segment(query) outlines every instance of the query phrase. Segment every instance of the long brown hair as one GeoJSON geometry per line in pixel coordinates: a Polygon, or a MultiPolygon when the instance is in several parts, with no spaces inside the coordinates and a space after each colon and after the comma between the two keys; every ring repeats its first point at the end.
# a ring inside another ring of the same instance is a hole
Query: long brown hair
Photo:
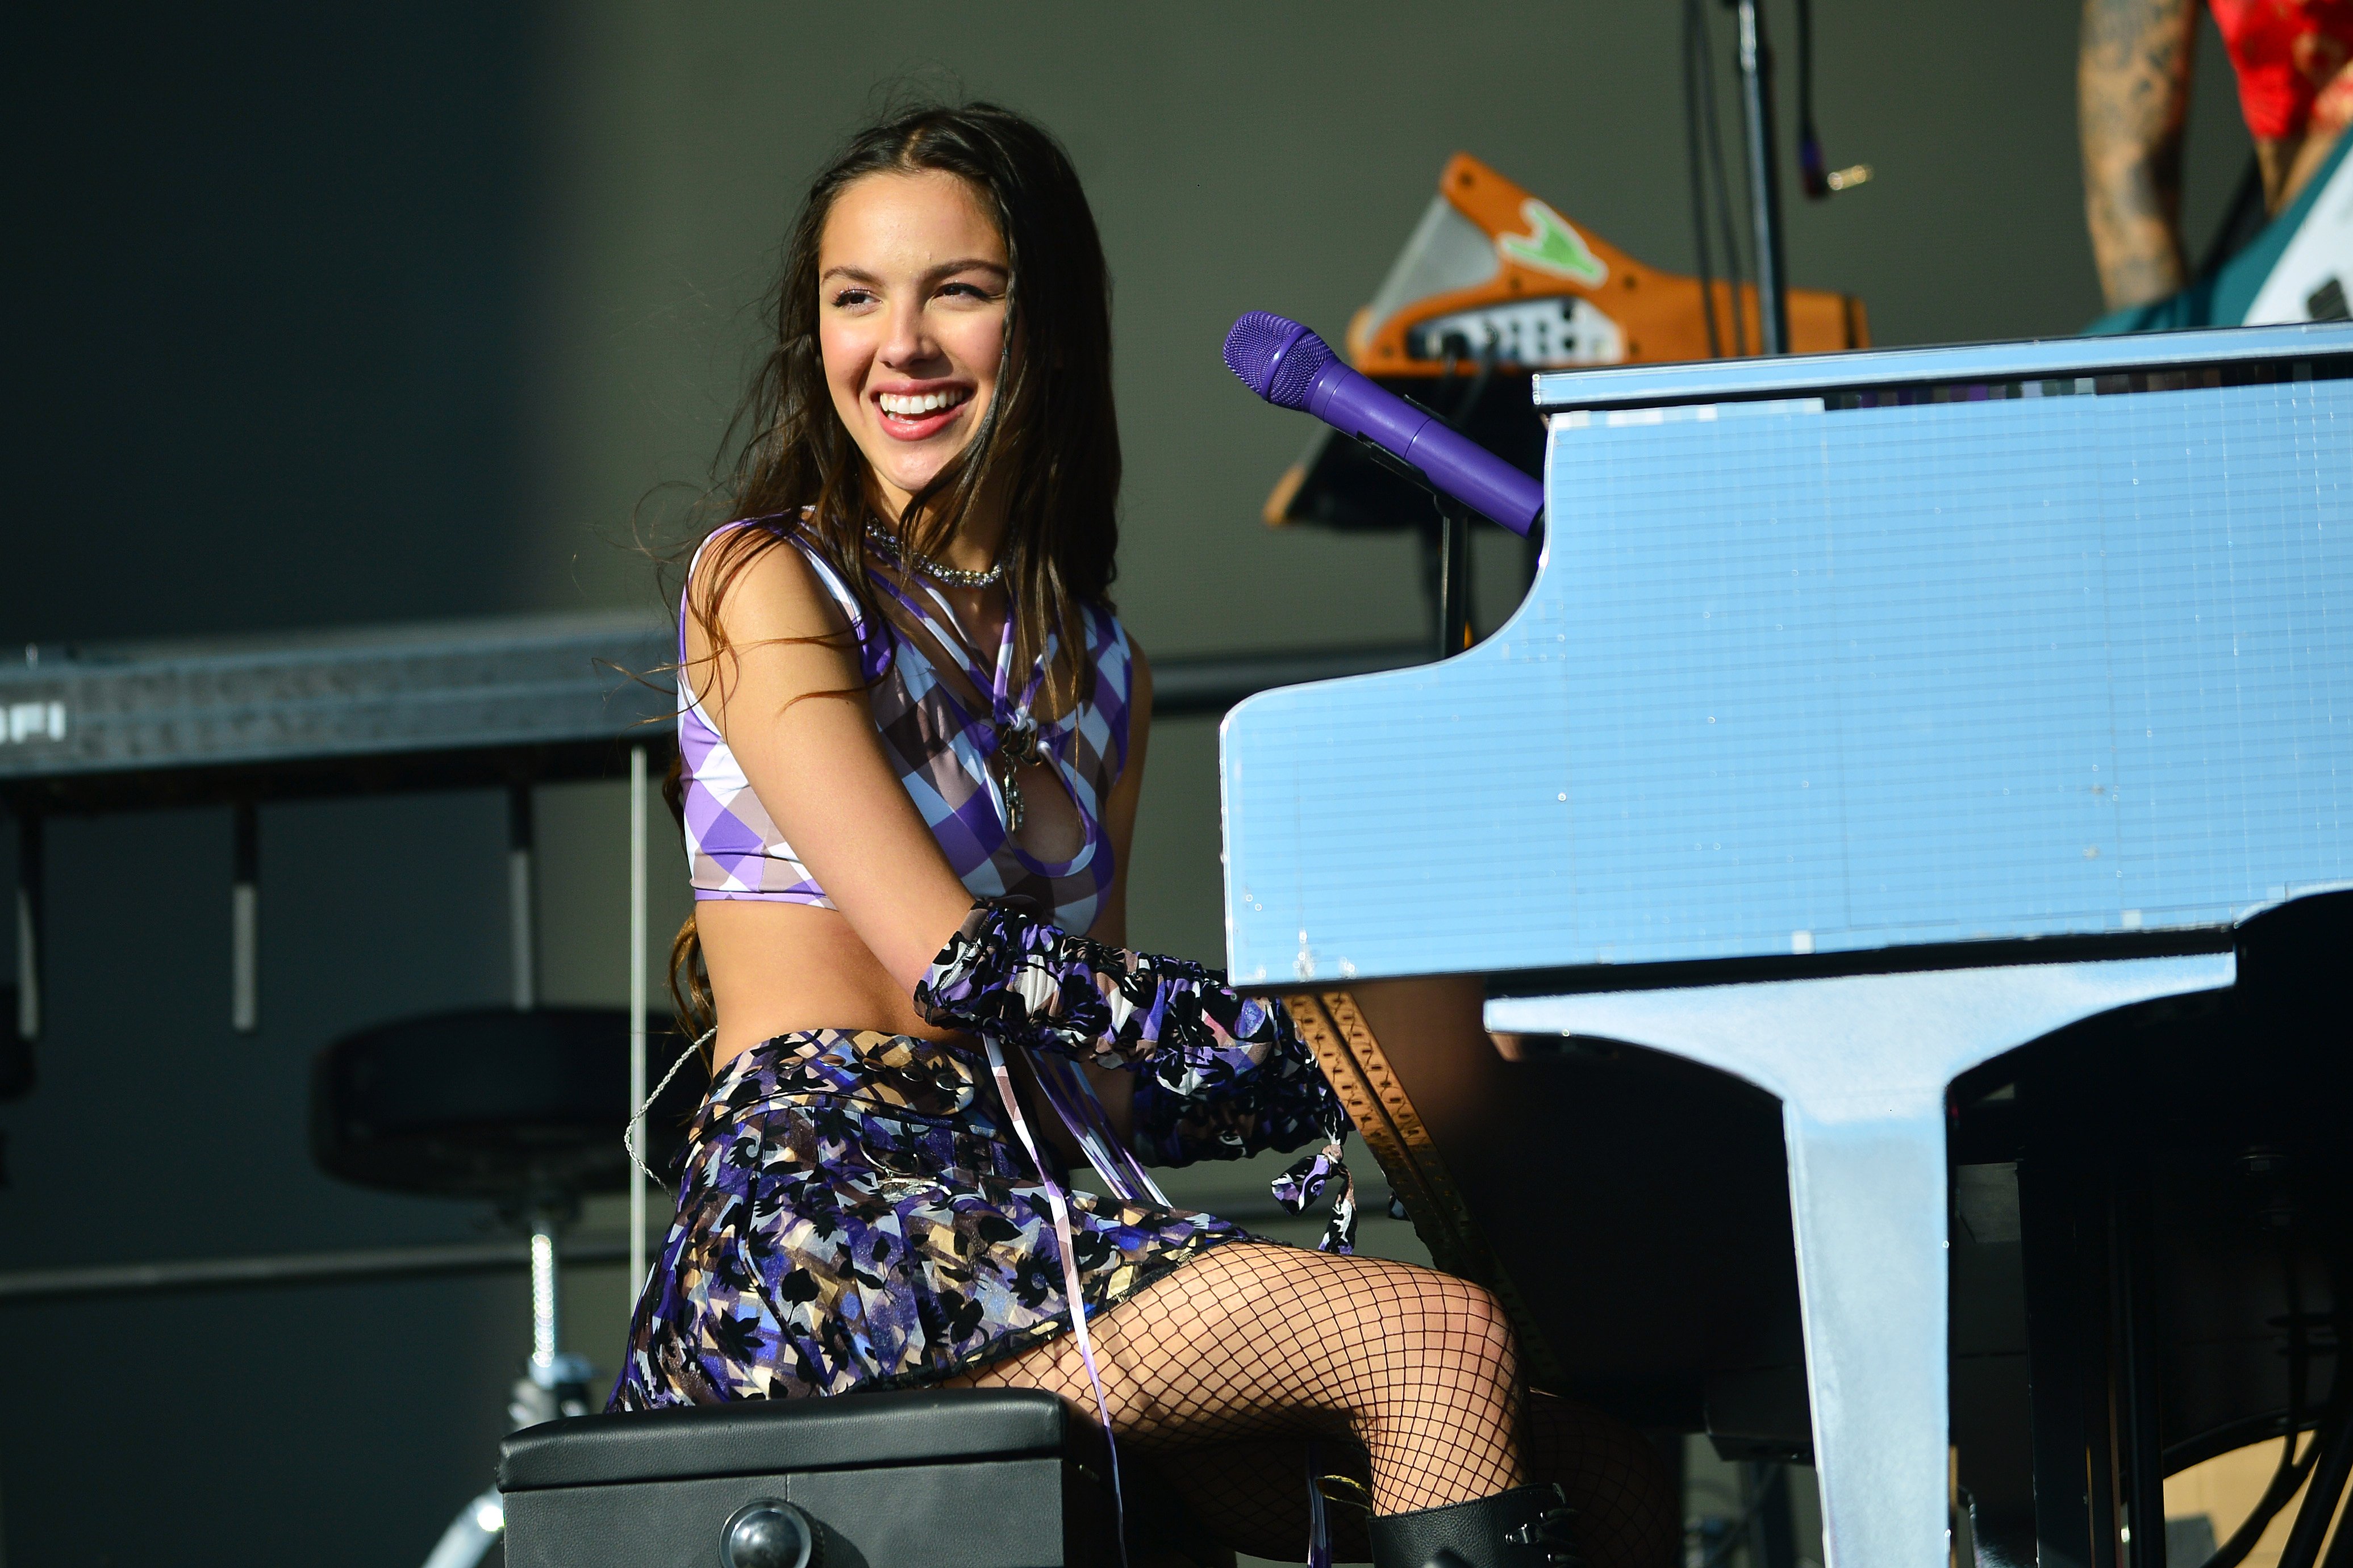
{"type": "MultiPolygon", "coordinates": [[[[749,563],[797,531],[839,572],[871,613],[875,602],[870,574],[870,524],[893,535],[902,560],[912,551],[936,556],[979,504],[1004,504],[1008,514],[1002,557],[1012,602],[1018,668],[1052,649],[1038,705],[1048,714],[1063,712],[1085,697],[1092,679],[1082,607],[1111,608],[1122,464],[1112,379],[1109,275],[1092,214],[1068,154],[1050,132],[1017,112],[982,102],[896,110],[856,133],[812,182],[787,237],[769,310],[774,341],[723,441],[723,481],[713,489],[725,519],[765,518],[767,526],[736,529],[715,547],[688,605],[717,661],[729,647],[718,616],[725,593],[749,563]],[[850,184],[874,174],[942,171],[965,179],[997,225],[1008,256],[1008,320],[995,395],[964,450],[894,518],[878,515],[862,456],[834,410],[818,345],[818,250],[833,204],[850,184]]],[[[681,1019],[696,1034],[713,1016],[691,917],[673,944],[670,988],[681,1019]]],[[[672,784],[672,810],[681,807],[682,789],[672,784]]]]}

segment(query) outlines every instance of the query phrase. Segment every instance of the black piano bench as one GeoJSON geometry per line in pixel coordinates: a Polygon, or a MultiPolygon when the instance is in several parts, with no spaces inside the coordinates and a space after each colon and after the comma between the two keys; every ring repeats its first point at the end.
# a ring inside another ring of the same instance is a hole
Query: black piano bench
{"type": "Polygon", "coordinates": [[[919,1390],[571,1418],[523,1428],[504,1440],[500,1468],[507,1568],[1115,1568],[1114,1514],[1102,1433],[1049,1394],[1029,1390],[919,1390]]]}

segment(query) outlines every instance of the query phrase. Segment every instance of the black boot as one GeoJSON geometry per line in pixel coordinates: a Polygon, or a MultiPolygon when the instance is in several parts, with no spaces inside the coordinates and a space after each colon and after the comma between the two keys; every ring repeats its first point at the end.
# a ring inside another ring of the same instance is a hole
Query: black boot
{"type": "Polygon", "coordinates": [[[1584,1568],[1570,1529],[1573,1516],[1556,1485],[1525,1486],[1476,1500],[1371,1520],[1371,1537],[1375,1568],[1584,1568]]]}

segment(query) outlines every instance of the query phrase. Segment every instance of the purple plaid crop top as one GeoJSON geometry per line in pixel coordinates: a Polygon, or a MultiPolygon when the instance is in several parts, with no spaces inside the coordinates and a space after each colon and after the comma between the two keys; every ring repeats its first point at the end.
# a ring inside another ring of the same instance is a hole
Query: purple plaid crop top
{"type": "MultiPolygon", "coordinates": [[[[861,671],[885,752],[958,876],[976,896],[1018,900],[1052,924],[1082,934],[1091,927],[1113,878],[1113,849],[1102,823],[1103,803],[1125,763],[1132,673],[1130,648],[1117,617],[1092,605],[1082,611],[1095,677],[1088,697],[1065,716],[1037,723],[1038,752],[1069,791],[1085,831],[1071,859],[1057,865],[1029,856],[1008,833],[1002,787],[987,763],[1003,728],[1024,716],[1041,682],[1045,659],[1016,685],[1009,626],[992,670],[982,668],[950,628],[946,606],[923,584],[930,605],[879,576],[875,580],[945,648],[965,658],[964,676],[992,701],[988,711],[973,712],[940,678],[927,652],[881,615],[868,615],[835,570],[797,532],[789,537],[843,609],[858,639],[861,671]]],[[[684,789],[684,836],[695,900],[765,900],[835,908],[797,858],[756,796],[725,739],[697,700],[681,668],[678,722],[684,789]]],[[[727,531],[769,521],[743,520],[714,531],[703,546],[727,531]]],[[[680,661],[685,658],[682,607],[680,661]]]]}

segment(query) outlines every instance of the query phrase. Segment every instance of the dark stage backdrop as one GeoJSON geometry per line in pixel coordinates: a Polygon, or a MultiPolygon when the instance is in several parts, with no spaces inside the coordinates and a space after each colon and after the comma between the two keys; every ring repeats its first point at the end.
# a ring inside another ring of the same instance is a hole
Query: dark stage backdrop
{"type": "MultiPolygon", "coordinates": [[[[1647,262],[1691,269],[1675,5],[1542,0],[1446,7],[1393,0],[1306,5],[818,5],[583,0],[569,5],[73,7],[16,16],[0,68],[7,126],[8,510],[0,569],[0,647],[654,601],[632,520],[665,522],[704,473],[758,332],[757,304],[797,189],[887,81],[906,77],[1034,111],[1066,137],[1093,195],[1114,268],[1128,486],[1120,602],[1139,640],[1158,656],[1414,637],[1425,613],[1405,545],[1264,531],[1256,509],[1308,431],[1234,386],[1216,349],[1240,310],[1284,310],[1335,335],[1379,281],[1455,149],[1471,151],[1647,262]]],[[[480,1215],[342,1189],[311,1172],[302,1140],[308,1059],[343,1029],[503,995],[500,803],[454,797],[280,808],[264,814],[264,1029],[239,1038],[227,1028],[228,828],[218,814],[153,814],[57,826],[50,861],[52,1026],[35,1093],[1,1108],[0,1269],[471,1237],[480,1215]]],[[[520,1278],[0,1307],[17,1389],[0,1435],[0,1536],[8,1561],[415,1563],[486,1472],[527,1331],[520,1278]]],[[[1791,280],[1862,294],[1882,343],[2068,331],[2097,312],[2073,143],[2073,5],[2043,0],[1818,0],[1820,121],[1834,162],[1871,161],[1880,178],[1826,207],[1790,199],[1791,280]]],[[[1220,940],[1213,724],[1163,726],[1132,875],[1138,943],[1216,958],[1220,940]]],[[[543,800],[545,991],[556,1001],[620,1001],[624,811],[602,786],[543,800]]],[[[2210,29],[2193,114],[2189,229],[2203,239],[2247,156],[2210,29]]],[[[576,1270],[571,1346],[612,1365],[623,1289],[615,1268],[576,1270]]],[[[1507,611],[1517,548],[1482,552],[1482,619],[1507,611]]],[[[679,909],[670,840],[658,838],[658,939],[679,909]]],[[[1728,18],[1710,5],[1726,127],[1734,125],[1728,18]]],[[[1788,0],[1767,0],[1783,54],[1783,109],[1793,86],[1788,0]]]]}
{"type": "MultiPolygon", "coordinates": [[[[533,5],[66,6],[14,15],[6,59],[9,505],[0,571],[0,647],[479,613],[513,605],[532,364],[523,352],[546,177],[535,161],[543,20],[533,5]]],[[[227,1026],[228,824],[221,813],[156,813],[53,825],[50,836],[51,1026],[34,1093],[1,1109],[0,1269],[475,1238],[480,1216],[463,1207],[355,1193],[313,1173],[304,1145],[308,1058],[339,1031],[405,1013],[502,997],[503,818],[488,798],[275,807],[264,815],[264,1029],[241,1038],[227,1026]]],[[[16,1389],[0,1428],[0,1508],[9,1563],[415,1563],[489,1473],[510,1378],[529,1347],[527,1291],[517,1277],[0,1306],[16,1389]]]]}

